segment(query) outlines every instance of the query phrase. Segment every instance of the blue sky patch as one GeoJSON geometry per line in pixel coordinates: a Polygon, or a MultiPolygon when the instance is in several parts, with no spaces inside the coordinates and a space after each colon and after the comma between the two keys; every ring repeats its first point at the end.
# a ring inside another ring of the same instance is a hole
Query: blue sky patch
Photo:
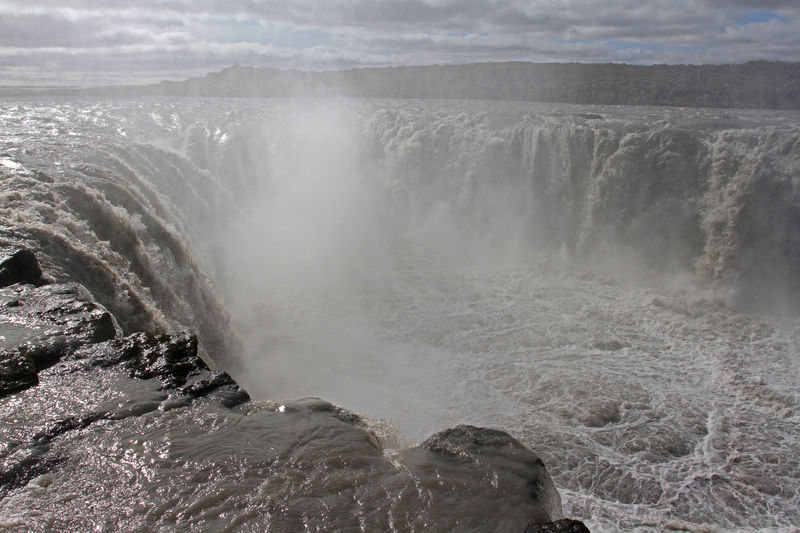
{"type": "Polygon", "coordinates": [[[742,26],[754,23],[769,22],[767,21],[776,20],[783,23],[788,22],[787,18],[775,12],[764,10],[749,10],[745,16],[737,20],[736,24],[742,26]]]}

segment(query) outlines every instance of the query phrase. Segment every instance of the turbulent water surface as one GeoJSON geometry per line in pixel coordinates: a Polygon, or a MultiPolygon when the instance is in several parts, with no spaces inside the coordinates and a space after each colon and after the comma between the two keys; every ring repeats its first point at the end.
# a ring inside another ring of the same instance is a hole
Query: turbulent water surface
{"type": "MultiPolygon", "coordinates": [[[[219,99],[145,102],[23,101],[0,103],[1,235],[4,242],[34,248],[50,277],[80,281],[116,315],[125,331],[183,329],[196,331],[207,357],[230,372],[258,400],[318,396],[393,424],[397,441],[415,442],[442,428],[463,422],[504,429],[541,455],[562,495],[565,515],[585,520],[594,531],[638,527],[790,529],[799,522],[800,324],[796,318],[800,280],[800,115],[785,112],[659,108],[614,108],[479,102],[219,99]]],[[[211,488],[186,514],[209,509],[235,524],[262,507],[244,486],[211,488]],[[235,492],[237,507],[228,510],[223,503],[235,492]]],[[[290,439],[292,428],[249,417],[185,439],[290,439]]],[[[187,499],[185,480],[202,479],[215,468],[235,468],[202,456],[184,467],[198,471],[178,477],[155,471],[148,487],[187,499]]],[[[279,507],[286,486],[259,484],[259,498],[279,507]]],[[[392,520],[414,525],[414,514],[398,495],[392,520]]],[[[102,432],[83,445],[90,451],[110,446],[102,432]]],[[[3,340],[28,333],[9,324],[0,330],[3,340]]],[[[14,505],[46,512],[17,494],[14,505]]],[[[6,521],[21,511],[5,505],[1,515],[6,521]]],[[[342,483],[322,476],[303,483],[342,483]]],[[[217,427],[211,416],[197,427],[217,427]]]]}

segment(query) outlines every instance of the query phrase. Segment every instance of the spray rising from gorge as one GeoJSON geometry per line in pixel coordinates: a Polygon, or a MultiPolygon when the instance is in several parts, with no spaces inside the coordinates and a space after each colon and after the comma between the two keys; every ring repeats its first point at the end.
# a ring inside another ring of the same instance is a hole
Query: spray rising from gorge
{"type": "Polygon", "coordinates": [[[200,101],[96,104],[27,102],[3,107],[4,240],[39,249],[47,271],[83,282],[121,320],[124,330],[185,328],[196,331],[209,359],[229,371],[255,398],[278,400],[313,395],[392,422],[404,439],[415,441],[444,426],[463,422],[505,428],[542,455],[564,497],[565,511],[602,525],[655,523],[671,516],[693,525],[710,520],[727,527],[781,527],[797,518],[797,463],[792,457],[798,412],[796,371],[791,360],[798,344],[794,295],[800,283],[797,186],[798,116],[775,112],[423,101],[279,100],[267,101],[200,101]],[[781,512],[742,513],[737,502],[781,512]]]}

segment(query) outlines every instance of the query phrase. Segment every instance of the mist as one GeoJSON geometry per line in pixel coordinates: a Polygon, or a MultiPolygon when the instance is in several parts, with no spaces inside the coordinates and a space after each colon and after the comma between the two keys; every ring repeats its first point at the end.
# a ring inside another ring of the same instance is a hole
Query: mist
{"type": "Polygon", "coordinates": [[[217,238],[222,257],[220,286],[236,331],[245,341],[245,354],[234,362],[238,378],[255,398],[284,399],[312,395],[395,422],[416,437],[440,424],[444,406],[443,391],[455,379],[447,374],[447,354],[437,339],[419,339],[414,333],[420,326],[413,311],[451,282],[441,272],[462,272],[474,265],[496,268],[525,262],[537,250],[529,226],[531,189],[519,173],[519,162],[505,157],[509,139],[475,137],[491,125],[467,114],[432,130],[415,115],[419,110],[393,116],[352,100],[293,100],[261,117],[259,125],[246,127],[248,150],[239,151],[238,164],[232,165],[229,156],[224,164],[239,171],[233,180],[240,184],[239,211],[232,214],[217,238]],[[440,139],[439,146],[431,137],[466,126],[469,134],[440,139]],[[398,129],[378,132],[394,121],[398,129]]]}
{"type": "Polygon", "coordinates": [[[261,407],[305,396],[316,396],[378,419],[391,447],[419,441],[442,428],[465,424],[504,429],[541,455],[564,497],[566,512],[605,524],[642,524],[680,516],[693,523],[715,515],[715,523],[769,528],[780,521],[768,513],[742,515],[740,507],[781,506],[789,523],[796,512],[795,432],[798,344],[796,314],[775,315],[798,294],[797,115],[783,111],[553,105],[509,102],[276,98],[87,103],[83,102],[7,104],[3,117],[9,123],[0,168],[7,176],[4,215],[14,223],[3,235],[15,245],[41,249],[42,266],[56,278],[79,281],[117,316],[123,331],[196,331],[202,356],[233,376],[261,407]],[[755,482],[782,486],[780,494],[751,490],[755,482]],[[705,482],[715,475],[727,476],[725,483],[705,482]]]}
{"type": "Polygon", "coordinates": [[[364,410],[376,401],[391,405],[402,404],[401,391],[424,375],[408,361],[410,349],[393,346],[380,337],[382,328],[369,313],[370,297],[392,284],[392,240],[397,236],[384,213],[382,177],[365,161],[353,109],[344,102],[296,101],[279,110],[260,133],[262,146],[246,170],[258,176],[241,200],[241,209],[220,238],[227,262],[221,267],[226,274],[225,293],[237,331],[245,339],[246,355],[235,363],[242,368],[241,380],[256,397],[278,399],[318,396],[364,410]]]}
{"type": "MultiPolygon", "coordinates": [[[[743,184],[716,177],[736,157],[741,181],[762,172],[741,154],[734,154],[716,140],[700,141],[691,130],[667,124],[644,130],[619,112],[597,108],[604,115],[566,108],[516,117],[499,104],[358,101],[345,99],[286,99],[266,107],[252,120],[242,117],[219,147],[220,179],[231,184],[237,200],[236,212],[223,214],[216,246],[223,258],[216,278],[238,334],[245,340],[245,354],[235,362],[240,380],[256,398],[284,399],[313,395],[396,422],[408,433],[424,435],[424,429],[464,418],[453,404],[452,391],[463,378],[451,368],[461,355],[450,351],[462,325],[458,309],[453,316],[430,316],[441,298],[457,300],[516,274],[577,276],[635,290],[686,291],[735,306],[746,304],[775,309],[796,277],[775,275],[782,268],[782,243],[793,238],[789,223],[773,228],[779,233],[767,240],[719,234],[720,221],[743,219],[740,204],[712,204],[715,186],[729,196],[742,193],[743,184]],[[735,261],[748,255],[754,242],[773,260],[770,272],[735,261]],[[746,296],[754,285],[765,302],[746,296]]],[[[765,154],[780,147],[776,139],[763,147],[765,154]]],[[[775,207],[791,212],[791,199],[775,207]]]]}

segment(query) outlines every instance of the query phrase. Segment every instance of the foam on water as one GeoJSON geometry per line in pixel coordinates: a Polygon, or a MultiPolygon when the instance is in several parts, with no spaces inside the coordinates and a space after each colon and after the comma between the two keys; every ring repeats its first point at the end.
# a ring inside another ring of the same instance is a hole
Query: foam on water
{"type": "MultiPolygon", "coordinates": [[[[278,400],[310,394],[389,421],[413,442],[447,426],[468,423],[504,429],[541,454],[562,494],[565,514],[587,520],[593,530],[660,528],[789,529],[800,520],[798,443],[800,326],[792,314],[758,314],[758,310],[796,310],[799,275],[800,121],[796,115],[761,111],[553,106],[508,103],[213,100],[135,103],[28,102],[2,105],[3,239],[39,248],[50,271],[67,276],[94,264],[84,282],[123,322],[150,327],[192,327],[211,340],[210,352],[257,398],[278,400]],[[245,350],[219,354],[233,330],[243,338],[245,350]]],[[[175,515],[161,508],[163,523],[192,523],[220,512],[233,522],[280,504],[284,488],[256,483],[258,497],[236,511],[223,511],[223,499],[200,493],[174,497],[195,502],[175,515]]],[[[253,418],[215,423],[211,414],[185,446],[215,427],[211,438],[263,438],[265,423],[253,418]]],[[[201,478],[226,465],[222,458],[202,459],[184,475],[201,478]]],[[[130,476],[145,476],[149,468],[132,457],[130,476]]],[[[413,520],[400,500],[394,520],[413,520]]],[[[91,435],[88,449],[106,446],[103,435],[91,435]]],[[[152,486],[175,483],[155,470],[152,486]]],[[[233,494],[239,487],[213,487],[219,494],[233,494]]],[[[142,450],[141,457],[157,458],[158,450],[142,450]]]]}
{"type": "Polygon", "coordinates": [[[388,418],[409,438],[420,439],[439,427],[463,423],[506,428],[541,454],[564,495],[566,514],[591,519],[594,526],[613,528],[662,523],[676,517],[693,524],[711,523],[726,528],[788,526],[798,519],[796,481],[800,467],[794,456],[798,415],[796,357],[799,339],[796,324],[741,316],[718,300],[684,291],[654,292],[539,263],[536,267],[458,268],[421,273],[418,267],[388,294],[367,293],[354,309],[369,308],[369,319],[338,301],[336,316],[330,316],[331,302],[297,302],[285,321],[267,321],[274,327],[262,347],[274,351],[262,371],[280,374],[264,390],[292,391],[295,379],[346,406],[368,405],[371,414],[388,418]],[[371,333],[354,338],[351,322],[371,333]],[[309,339],[309,321],[316,326],[309,339]]]}

